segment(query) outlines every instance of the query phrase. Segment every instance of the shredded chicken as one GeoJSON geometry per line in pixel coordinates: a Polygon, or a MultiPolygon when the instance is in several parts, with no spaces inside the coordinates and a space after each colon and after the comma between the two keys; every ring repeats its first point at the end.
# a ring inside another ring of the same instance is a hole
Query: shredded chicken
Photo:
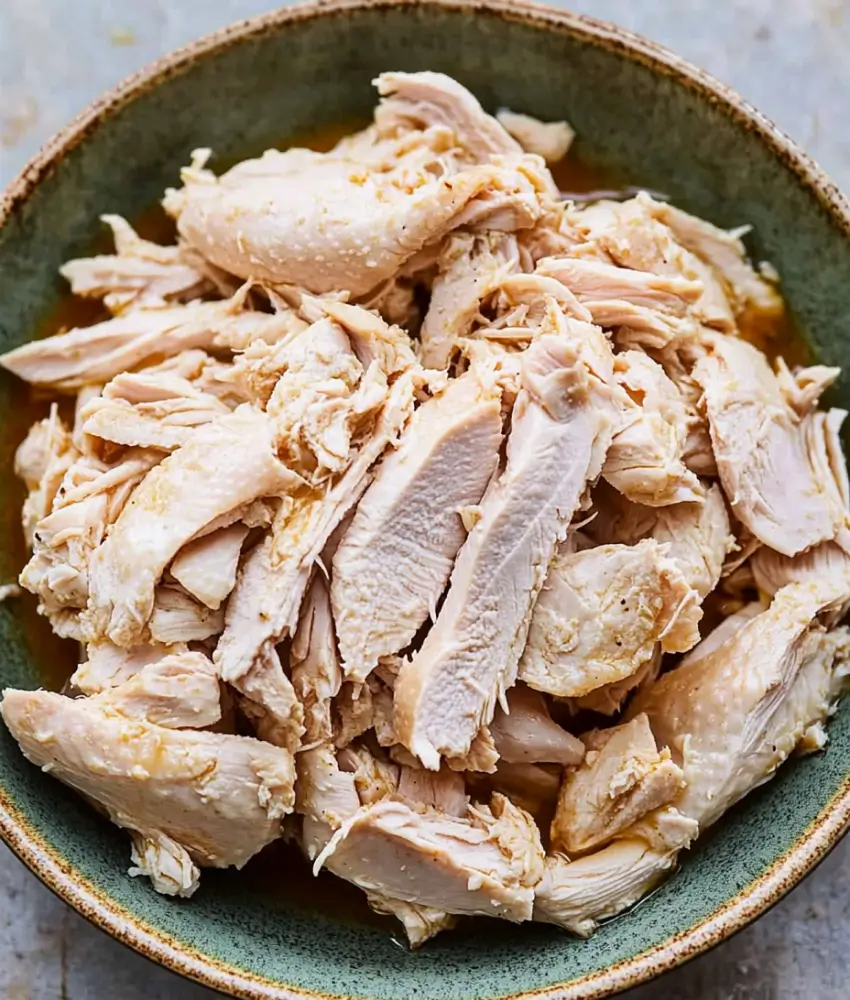
{"type": "MultiPolygon", "coordinates": [[[[850,487],[839,434],[845,412],[818,405],[841,371],[819,363],[797,368],[758,349],[786,326],[776,272],[747,258],[740,230],[726,231],[642,192],[561,193],[549,168],[570,152],[572,128],[503,109],[493,117],[464,86],[441,73],[382,73],[373,123],[324,152],[273,149],[215,175],[201,149],[163,200],[178,229],[173,246],[146,241],[120,216],[106,216],[115,251],[70,261],[60,268],[74,294],[102,301],[111,318],[10,349],[0,365],[54,398],[16,450],[14,468],[26,491],[21,520],[29,554],[19,580],[55,633],[79,643],[76,669],[59,692],[5,690],[0,714],[28,760],[73,788],[130,835],[130,871],[167,896],[191,897],[204,867],[241,867],[273,840],[294,841],[311,864],[359,887],[374,912],[395,918],[415,948],[469,914],[548,922],[581,936],[637,902],[673,870],[697,836],[791,756],[821,751],[850,668],[850,487]]],[[[9,580],[0,601],[20,592],[9,580]]]]}

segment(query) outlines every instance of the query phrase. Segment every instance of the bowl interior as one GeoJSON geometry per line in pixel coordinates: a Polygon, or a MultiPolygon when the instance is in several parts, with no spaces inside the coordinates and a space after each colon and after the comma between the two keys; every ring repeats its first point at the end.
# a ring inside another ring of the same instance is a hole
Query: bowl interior
{"type": "MultiPolygon", "coordinates": [[[[30,339],[66,293],[56,268],[94,243],[103,211],[136,217],[158,199],[196,147],[211,146],[221,162],[339,122],[362,120],[375,103],[371,79],[385,69],[445,70],[470,87],[489,109],[504,105],[548,119],[566,117],[578,131],[577,153],[623,180],[666,192],[681,206],[727,226],[752,223],[751,250],[777,267],[801,328],[824,362],[841,363],[850,339],[850,244],[837,221],[754,130],[672,74],[630,55],[621,45],[571,29],[554,27],[535,15],[429,4],[376,6],[291,17],[178,66],[108,117],[58,162],[0,230],[0,350],[30,339]]],[[[128,840],[62,787],[25,762],[5,729],[0,729],[0,788],[36,836],[115,907],[205,957],[270,981],[317,993],[374,998],[493,998],[583,979],[656,947],[701,921],[742,891],[800,838],[843,784],[850,765],[850,711],[842,710],[832,722],[827,752],[792,763],[699,845],[673,877],[632,912],[605,925],[588,942],[578,942],[549,927],[472,923],[410,955],[381,926],[352,922],[347,905],[334,914],[325,888],[292,878],[290,855],[278,855],[245,873],[205,872],[200,893],[189,903],[167,900],[128,875],[128,840]]],[[[0,606],[0,685],[39,686],[57,653],[34,634],[25,605],[13,601],[0,606]]],[[[0,466],[6,471],[0,512],[8,541],[0,555],[0,582],[13,579],[20,568],[17,486],[11,483],[11,460],[21,434],[20,395],[5,376],[0,382],[0,466]]],[[[845,379],[833,398],[850,405],[850,387],[845,379]]]]}

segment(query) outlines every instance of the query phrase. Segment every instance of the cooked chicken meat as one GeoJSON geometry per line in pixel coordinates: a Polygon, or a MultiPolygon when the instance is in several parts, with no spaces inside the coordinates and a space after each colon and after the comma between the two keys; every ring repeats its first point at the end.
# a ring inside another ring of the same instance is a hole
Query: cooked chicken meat
{"type": "Polygon", "coordinates": [[[850,487],[839,435],[845,412],[818,408],[840,370],[821,364],[796,369],[758,349],[786,327],[775,271],[748,261],[740,237],[641,192],[627,199],[561,194],[549,167],[568,154],[572,128],[504,110],[492,116],[465,87],[441,73],[382,73],[373,123],[327,150],[271,150],[215,176],[202,149],[163,200],[178,229],[173,246],[149,242],[119,216],[106,216],[115,252],[69,261],[61,270],[75,294],[100,300],[113,317],[12,349],[0,364],[40,390],[70,395],[66,411],[54,399],[17,449],[14,468],[27,492],[21,517],[29,555],[19,579],[55,632],[82,645],[63,692],[6,690],[0,713],[28,759],[81,794],[130,835],[130,872],[166,895],[191,896],[204,866],[240,868],[271,841],[286,838],[312,863],[361,888],[371,909],[397,918],[415,948],[468,914],[550,922],[583,936],[651,891],[678,864],[694,838],[793,754],[819,752],[850,669],[850,487]]]}
{"type": "Polygon", "coordinates": [[[465,755],[480,727],[492,719],[498,696],[514,683],[527,634],[530,615],[557,543],[564,538],[569,520],[578,507],[586,485],[598,476],[613,430],[610,350],[598,330],[583,324],[572,329],[572,337],[542,336],[523,355],[522,389],[514,406],[505,468],[481,500],[480,517],[460,551],[442,609],[418,653],[401,667],[395,688],[396,730],[402,743],[429,768],[438,769],[440,754],[465,755]]]}

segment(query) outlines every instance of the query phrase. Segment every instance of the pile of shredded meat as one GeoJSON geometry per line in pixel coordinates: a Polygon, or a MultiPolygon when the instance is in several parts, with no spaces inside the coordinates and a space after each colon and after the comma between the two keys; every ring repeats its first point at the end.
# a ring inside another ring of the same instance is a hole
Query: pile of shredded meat
{"type": "Polygon", "coordinates": [[[112,318],[16,348],[0,364],[36,387],[77,399],[72,422],[54,405],[18,448],[15,469],[28,488],[22,523],[32,553],[19,579],[58,634],[80,643],[79,665],[63,692],[5,690],[1,714],[28,760],[80,792],[130,834],[132,869],[163,893],[190,897],[204,867],[240,867],[278,837],[294,839],[311,864],[360,886],[374,910],[397,917],[416,946],[467,914],[554,923],[582,936],[631,905],[667,875],[692,841],[793,753],[819,750],[849,667],[850,631],[839,624],[850,603],[850,493],[838,434],[845,412],[817,408],[838,369],[774,364],[742,335],[754,321],[769,327],[784,310],[771,267],[750,265],[740,238],[648,195],[575,203],[560,193],[547,166],[567,154],[571,129],[506,111],[493,118],[450,77],[425,72],[382,74],[373,125],[324,152],[273,149],[216,177],[199,150],[163,203],[178,229],[175,246],[152,244],[112,215],[115,253],[71,261],[61,269],[75,294],[100,299],[112,318]]]}

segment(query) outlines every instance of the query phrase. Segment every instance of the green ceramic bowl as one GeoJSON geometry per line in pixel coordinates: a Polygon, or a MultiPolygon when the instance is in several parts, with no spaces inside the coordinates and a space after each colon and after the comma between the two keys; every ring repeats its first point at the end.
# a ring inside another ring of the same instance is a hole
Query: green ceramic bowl
{"type": "MultiPolygon", "coordinates": [[[[65,294],[56,268],[93,244],[104,210],[133,217],[155,202],[194,148],[208,145],[227,159],[336,123],[363,119],[375,100],[370,80],[384,69],[442,69],[470,87],[491,110],[502,104],[548,119],[566,117],[578,131],[581,157],[626,181],[667,192],[677,203],[722,225],[753,224],[752,251],[777,265],[801,329],[824,362],[846,361],[850,342],[850,209],[817,167],[740,98],[661,48],[614,28],[565,13],[509,2],[373,0],[330,0],[239,24],[162,60],[101,99],[44,149],[11,187],[0,206],[0,350],[28,341],[65,294]]],[[[276,855],[243,873],[205,872],[201,892],[188,904],[157,896],[144,881],[128,879],[128,840],[64,788],[25,762],[6,730],[0,731],[0,832],[33,872],[105,931],[172,969],[227,992],[246,997],[455,998],[535,997],[596,998],[645,980],[716,943],[750,921],[802,878],[836,842],[850,817],[850,707],[833,719],[827,752],[786,765],[774,781],[752,796],[686,858],[679,871],[639,907],[602,927],[589,942],[576,941],[550,927],[472,924],[411,954],[398,945],[382,925],[357,922],[345,886],[338,898],[294,875],[290,858],[276,855]]],[[[11,601],[0,608],[0,685],[38,686],[50,669],[51,648],[32,629],[26,604],[11,601]]],[[[5,378],[0,385],[0,466],[9,485],[12,452],[22,431],[17,394],[5,378]]],[[[0,582],[14,577],[22,559],[13,486],[7,485],[2,510],[8,542],[0,557],[0,582]]],[[[850,384],[845,380],[834,398],[850,407],[850,384]]]]}

